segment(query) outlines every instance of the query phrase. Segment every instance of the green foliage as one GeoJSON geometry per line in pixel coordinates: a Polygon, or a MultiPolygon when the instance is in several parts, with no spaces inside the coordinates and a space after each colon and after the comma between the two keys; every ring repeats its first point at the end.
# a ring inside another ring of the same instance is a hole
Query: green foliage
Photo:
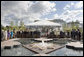
{"type": "MultiPolygon", "coordinates": [[[[72,20],[71,25],[71,27],[70,27],[66,24],[63,25],[63,30],[66,31],[71,31],[73,29],[77,29],[75,30],[79,29],[79,22],[78,21],[74,22],[72,20]]],[[[81,31],[83,31],[82,28],[81,31]]]]}
{"type": "Polygon", "coordinates": [[[83,33],[83,28],[80,28],[81,33],[83,33]]]}
{"type": "Polygon", "coordinates": [[[11,28],[12,27],[14,26],[14,22],[12,20],[10,23],[11,28]]]}
{"type": "Polygon", "coordinates": [[[13,21],[11,21],[10,24],[10,26],[7,26],[5,27],[1,25],[1,29],[4,30],[9,30],[7,29],[11,30],[15,29],[16,30],[20,30],[18,29],[22,30],[25,30],[26,28],[24,25],[24,24],[21,20],[20,25],[19,27],[17,22],[15,26],[13,21]]]}
{"type": "Polygon", "coordinates": [[[67,24],[65,24],[67,23],[63,24],[63,31],[66,31],[67,29],[67,24]]]}
{"type": "Polygon", "coordinates": [[[25,30],[26,29],[23,22],[21,20],[20,25],[20,30],[25,30]]]}
{"type": "Polygon", "coordinates": [[[1,29],[5,29],[4,28],[1,24],[1,29]]]}

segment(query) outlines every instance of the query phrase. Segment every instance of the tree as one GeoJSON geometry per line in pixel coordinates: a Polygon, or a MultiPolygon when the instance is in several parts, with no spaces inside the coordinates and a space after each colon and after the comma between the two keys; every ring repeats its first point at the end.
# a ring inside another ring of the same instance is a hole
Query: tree
{"type": "Polygon", "coordinates": [[[80,24],[78,20],[77,19],[75,23],[76,25],[76,29],[80,28],[79,27],[79,23],[80,24]]]}
{"type": "Polygon", "coordinates": [[[11,28],[12,27],[14,26],[14,22],[12,20],[10,23],[11,28]]]}
{"type": "Polygon", "coordinates": [[[20,30],[25,30],[24,22],[21,21],[20,24],[20,30]]]}
{"type": "Polygon", "coordinates": [[[1,24],[1,29],[5,29],[4,28],[1,24]]]}
{"type": "Polygon", "coordinates": [[[63,30],[66,31],[67,29],[67,24],[65,22],[63,25],[63,30]]]}
{"type": "Polygon", "coordinates": [[[76,22],[76,24],[80,24],[78,20],[76,20],[75,24],[76,22]]]}
{"type": "Polygon", "coordinates": [[[75,22],[72,21],[71,23],[72,29],[76,29],[76,31],[79,27],[79,23],[80,25],[79,21],[75,20],[77,21],[75,22]]]}
{"type": "Polygon", "coordinates": [[[74,29],[74,22],[72,20],[71,25],[72,29],[74,29]]]}
{"type": "Polygon", "coordinates": [[[1,30],[7,30],[7,28],[1,25],[1,30]]]}
{"type": "Polygon", "coordinates": [[[14,22],[12,20],[10,23],[10,29],[13,30],[14,26],[14,22]]]}
{"type": "Polygon", "coordinates": [[[14,25],[14,29],[19,30],[18,23],[18,22],[17,20],[15,27],[14,25]]]}

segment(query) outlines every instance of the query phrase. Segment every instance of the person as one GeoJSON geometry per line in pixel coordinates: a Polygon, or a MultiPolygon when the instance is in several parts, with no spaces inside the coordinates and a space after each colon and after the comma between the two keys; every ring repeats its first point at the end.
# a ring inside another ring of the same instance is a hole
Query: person
{"type": "Polygon", "coordinates": [[[70,35],[68,30],[66,33],[66,35],[69,39],[69,35],[70,35]]]}
{"type": "Polygon", "coordinates": [[[75,35],[75,39],[78,40],[78,30],[76,30],[75,35]]]}
{"type": "Polygon", "coordinates": [[[81,33],[79,29],[78,28],[77,35],[77,40],[79,40],[80,42],[81,38],[81,33]]]}
{"type": "Polygon", "coordinates": [[[48,33],[49,35],[52,31],[50,28],[48,33]]]}
{"type": "Polygon", "coordinates": [[[67,33],[69,39],[70,35],[70,32],[69,31],[67,33]]]}
{"type": "Polygon", "coordinates": [[[4,37],[3,30],[1,30],[1,41],[2,41],[4,37]]]}
{"type": "Polygon", "coordinates": [[[48,29],[46,29],[46,36],[48,36],[48,29]]]}
{"type": "Polygon", "coordinates": [[[15,29],[13,29],[13,38],[15,38],[15,29]]]}
{"type": "Polygon", "coordinates": [[[65,32],[63,32],[63,39],[65,36],[65,32]]]}
{"type": "Polygon", "coordinates": [[[81,35],[82,37],[82,41],[83,39],[83,31],[81,35]]]}
{"type": "Polygon", "coordinates": [[[7,30],[7,41],[10,37],[10,32],[11,31],[7,30]]]}
{"type": "Polygon", "coordinates": [[[75,40],[75,37],[76,33],[75,29],[72,29],[71,34],[71,38],[75,40]]]}
{"type": "Polygon", "coordinates": [[[63,31],[60,31],[60,38],[63,38],[63,33],[64,35],[63,31]]]}
{"type": "Polygon", "coordinates": [[[53,31],[49,34],[54,35],[54,31],[53,31]]]}
{"type": "Polygon", "coordinates": [[[7,39],[7,31],[4,31],[4,35],[6,41],[7,39]]]}
{"type": "Polygon", "coordinates": [[[12,29],[10,33],[11,37],[12,39],[13,37],[13,33],[12,29]]]}
{"type": "Polygon", "coordinates": [[[16,34],[17,38],[21,37],[20,36],[20,30],[18,30],[16,34]]]}
{"type": "Polygon", "coordinates": [[[57,37],[58,33],[58,32],[55,28],[54,30],[54,33],[57,37]]]}

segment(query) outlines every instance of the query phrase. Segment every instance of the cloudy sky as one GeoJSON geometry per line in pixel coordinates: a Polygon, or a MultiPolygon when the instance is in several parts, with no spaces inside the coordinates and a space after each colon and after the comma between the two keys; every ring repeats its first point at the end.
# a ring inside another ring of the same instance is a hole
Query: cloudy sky
{"type": "Polygon", "coordinates": [[[19,24],[20,19],[21,20],[25,23],[23,24],[27,24],[33,22],[35,20],[45,20],[58,19],[62,19],[67,22],[74,21],[78,20],[79,21],[83,23],[83,2],[81,1],[1,1],[1,24],[5,26],[10,24],[11,21],[15,21],[14,22],[19,24]]]}

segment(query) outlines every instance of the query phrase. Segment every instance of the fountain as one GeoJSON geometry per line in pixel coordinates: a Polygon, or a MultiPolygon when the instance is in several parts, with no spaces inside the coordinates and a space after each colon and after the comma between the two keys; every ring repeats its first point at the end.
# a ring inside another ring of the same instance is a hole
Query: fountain
{"type": "Polygon", "coordinates": [[[41,41],[41,43],[34,43],[33,46],[36,47],[40,48],[40,49],[44,50],[48,48],[53,48],[53,44],[51,43],[45,43],[45,41],[49,41],[54,39],[41,38],[37,39],[34,40],[41,41]]]}
{"type": "Polygon", "coordinates": [[[47,54],[51,52],[59,49],[65,46],[61,46],[57,44],[51,43],[45,43],[45,41],[50,41],[54,39],[41,38],[37,38],[39,39],[33,39],[37,41],[42,41],[39,43],[32,43],[24,45],[22,46],[38,54],[47,54]]]}

